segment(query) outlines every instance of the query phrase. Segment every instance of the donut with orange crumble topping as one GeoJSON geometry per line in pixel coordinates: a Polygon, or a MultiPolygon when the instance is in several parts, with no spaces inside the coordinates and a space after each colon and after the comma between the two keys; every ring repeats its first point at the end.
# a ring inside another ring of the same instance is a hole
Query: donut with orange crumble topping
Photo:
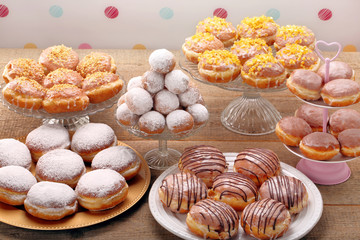
{"type": "Polygon", "coordinates": [[[19,77],[26,77],[30,79],[34,80],[42,84],[43,79],[45,76],[43,66],[38,63],[35,60],[26,58],[17,58],[19,59],[14,59],[10,61],[5,65],[4,70],[2,76],[5,82],[7,83],[19,77]]]}
{"type": "Polygon", "coordinates": [[[196,27],[196,33],[202,32],[206,33],[207,32],[212,34],[217,38],[223,43],[225,47],[230,47],[238,37],[238,34],[236,29],[232,24],[232,23],[227,21],[223,18],[222,18],[215,16],[213,18],[209,17],[198,23],[196,27]]]}
{"type": "Polygon", "coordinates": [[[231,52],[235,54],[239,59],[241,63],[243,66],[245,62],[256,55],[272,53],[272,51],[270,47],[266,44],[265,40],[258,38],[252,39],[254,38],[241,38],[241,39],[233,43],[235,44],[231,47],[231,52]]]}
{"type": "Polygon", "coordinates": [[[286,77],[286,73],[285,69],[281,63],[275,58],[269,54],[259,54],[245,62],[241,71],[241,75],[244,82],[254,87],[259,88],[270,88],[275,87],[281,85],[285,81],[286,77]]]}
{"type": "Polygon", "coordinates": [[[59,68],[51,72],[44,78],[43,83],[42,85],[46,88],[50,88],[54,86],[54,85],[63,84],[71,84],[81,88],[82,83],[83,79],[81,75],[77,72],[73,70],[64,68],[59,68]]]}
{"type": "Polygon", "coordinates": [[[279,28],[277,33],[275,39],[274,47],[278,50],[284,47],[288,44],[298,44],[302,46],[305,46],[313,50],[314,50],[315,46],[316,39],[314,33],[310,29],[305,26],[289,25],[285,25],[287,26],[282,26],[279,28]]]}
{"type": "Polygon", "coordinates": [[[39,58],[39,62],[44,68],[44,70],[46,74],[59,68],[67,68],[73,70],[75,70],[79,62],[79,58],[77,53],[71,48],[63,45],[57,45],[55,46],[49,47],[42,51],[39,58]]]}
{"type": "Polygon", "coordinates": [[[76,68],[77,71],[85,78],[87,75],[92,74],[96,72],[108,72],[115,73],[117,68],[114,60],[113,57],[106,53],[100,52],[91,52],[91,53],[87,55],[82,59],[80,61],[76,68]]]}

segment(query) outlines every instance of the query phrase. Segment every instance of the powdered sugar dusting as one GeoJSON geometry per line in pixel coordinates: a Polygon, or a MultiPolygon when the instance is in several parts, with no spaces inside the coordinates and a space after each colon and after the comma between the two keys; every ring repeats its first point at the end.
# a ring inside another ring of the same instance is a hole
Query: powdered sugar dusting
{"type": "Polygon", "coordinates": [[[1,168],[0,169],[0,187],[3,188],[11,189],[16,192],[27,192],[33,185],[37,183],[36,178],[32,175],[30,171],[20,166],[6,166],[1,168]]]}
{"type": "Polygon", "coordinates": [[[156,94],[154,100],[154,109],[159,112],[165,115],[166,115],[173,111],[179,107],[179,100],[176,94],[164,89],[156,94]]]}
{"type": "Polygon", "coordinates": [[[27,148],[25,144],[17,140],[13,139],[1,139],[0,142],[0,167],[2,167],[12,165],[21,166],[27,169],[30,169],[31,161],[31,157],[29,149],[27,148]]]}
{"type": "Polygon", "coordinates": [[[165,127],[165,117],[160,113],[156,111],[151,111],[145,114],[140,117],[139,122],[140,129],[146,128],[147,129],[151,131],[155,131],[166,128],[165,127]]]}
{"type": "Polygon", "coordinates": [[[176,110],[167,115],[166,120],[167,127],[171,130],[183,125],[187,125],[191,118],[192,121],[192,116],[187,112],[183,110],[176,110]]]}
{"type": "Polygon", "coordinates": [[[174,67],[175,63],[175,59],[174,54],[169,51],[165,49],[159,49],[152,52],[149,58],[149,63],[151,67],[151,69],[157,72],[166,73],[170,72],[174,67]]]}
{"type": "Polygon", "coordinates": [[[209,117],[209,113],[206,107],[200,104],[195,104],[190,106],[185,110],[188,112],[193,116],[195,124],[202,124],[207,121],[209,117]]]}
{"type": "Polygon", "coordinates": [[[127,85],[127,89],[128,91],[133,88],[137,87],[141,88],[143,87],[142,80],[142,76],[136,76],[138,77],[134,77],[130,79],[127,85]]]}
{"type": "Polygon", "coordinates": [[[183,107],[187,107],[196,103],[199,101],[201,95],[199,90],[198,89],[198,88],[192,86],[188,86],[190,87],[184,92],[178,95],[180,102],[180,103],[183,107]]]}
{"type": "Polygon", "coordinates": [[[153,100],[149,92],[141,88],[134,88],[127,92],[126,97],[126,103],[128,107],[134,114],[141,115],[151,110],[153,106],[153,100]]]}
{"type": "Polygon", "coordinates": [[[175,94],[179,94],[185,92],[188,88],[189,82],[189,78],[185,73],[180,70],[174,70],[165,75],[165,87],[171,92],[175,94]]]}
{"type": "Polygon", "coordinates": [[[148,71],[144,73],[142,77],[142,84],[143,88],[147,90],[149,93],[154,94],[158,92],[164,88],[164,75],[160,73],[153,71],[148,71]]]}
{"type": "Polygon", "coordinates": [[[123,124],[125,125],[132,126],[136,125],[139,119],[139,116],[130,111],[126,103],[122,103],[117,109],[116,114],[117,119],[123,124]]]}

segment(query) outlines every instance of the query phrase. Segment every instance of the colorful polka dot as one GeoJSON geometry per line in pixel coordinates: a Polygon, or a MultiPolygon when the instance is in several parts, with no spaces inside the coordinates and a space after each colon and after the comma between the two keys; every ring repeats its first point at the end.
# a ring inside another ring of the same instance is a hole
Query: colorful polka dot
{"type": "Polygon", "coordinates": [[[332,15],[332,11],[326,8],[321,9],[318,13],[318,16],[320,20],[326,21],[330,19],[331,19],[332,15]]]}
{"type": "Polygon", "coordinates": [[[223,8],[218,8],[214,10],[213,15],[214,16],[215,16],[226,19],[228,15],[227,11],[223,8]]]}
{"type": "Polygon", "coordinates": [[[269,9],[266,13],[266,17],[267,16],[271,17],[275,20],[279,19],[280,15],[280,11],[276,9],[272,8],[273,9],[269,9]]]}
{"type": "Polygon", "coordinates": [[[143,45],[141,44],[137,44],[132,47],[134,49],[145,49],[147,48],[143,45]]]}
{"type": "Polygon", "coordinates": [[[0,17],[6,17],[9,13],[9,8],[8,10],[7,6],[3,5],[0,5],[0,17]]]}
{"type": "Polygon", "coordinates": [[[26,43],[24,46],[25,49],[36,49],[37,47],[37,45],[33,43],[26,43]]]}
{"type": "Polygon", "coordinates": [[[108,7],[104,10],[105,16],[111,19],[113,19],[117,17],[119,13],[118,9],[117,8],[113,6],[110,6],[108,7]]]}
{"type": "Polygon", "coordinates": [[[60,6],[54,5],[50,7],[49,11],[50,15],[56,18],[58,18],[62,16],[63,14],[63,10],[60,6]]]}
{"type": "Polygon", "coordinates": [[[92,49],[92,46],[90,44],[86,43],[83,43],[79,45],[78,48],[79,49],[92,49]]]}
{"type": "Polygon", "coordinates": [[[159,13],[162,18],[167,20],[172,18],[174,14],[173,10],[167,7],[165,7],[161,9],[159,13]]]}
{"type": "Polygon", "coordinates": [[[345,47],[344,45],[343,51],[346,52],[356,52],[357,50],[356,46],[352,45],[346,45],[345,47]]]}

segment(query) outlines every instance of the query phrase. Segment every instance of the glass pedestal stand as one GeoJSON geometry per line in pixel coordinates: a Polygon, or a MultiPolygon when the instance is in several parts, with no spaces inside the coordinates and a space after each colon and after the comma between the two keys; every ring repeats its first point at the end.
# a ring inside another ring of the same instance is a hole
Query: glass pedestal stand
{"type": "Polygon", "coordinates": [[[157,170],[164,170],[178,162],[181,155],[182,154],[178,151],[167,147],[167,140],[159,140],[159,147],[157,150],[156,148],[149,151],[144,155],[144,158],[147,162],[150,168],[157,170]]]}

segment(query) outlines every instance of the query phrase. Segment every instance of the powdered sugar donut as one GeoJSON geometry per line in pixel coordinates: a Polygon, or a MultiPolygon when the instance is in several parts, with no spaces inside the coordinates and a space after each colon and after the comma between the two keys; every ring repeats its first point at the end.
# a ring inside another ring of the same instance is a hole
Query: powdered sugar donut
{"type": "Polygon", "coordinates": [[[153,100],[149,92],[141,88],[134,88],[127,92],[125,99],[125,101],[128,107],[134,114],[141,115],[151,110],[153,106],[153,100]]]}
{"type": "Polygon", "coordinates": [[[127,180],[129,180],[136,176],[139,171],[141,167],[141,162],[135,151],[130,148],[126,146],[115,146],[107,149],[103,150],[96,155],[93,160],[91,166],[92,170],[101,169],[106,169],[108,168],[118,172],[127,180]]]}
{"type": "Polygon", "coordinates": [[[180,70],[174,70],[165,75],[165,87],[171,92],[175,94],[179,94],[184,92],[187,90],[189,83],[189,78],[185,73],[180,70]]]}
{"type": "Polygon", "coordinates": [[[179,105],[179,100],[176,94],[164,89],[165,90],[162,90],[155,95],[154,102],[154,109],[159,112],[165,115],[166,115],[178,108],[180,104],[179,105]]]}
{"type": "Polygon", "coordinates": [[[194,120],[195,125],[201,125],[205,123],[209,118],[209,113],[206,107],[201,104],[195,104],[190,106],[185,110],[191,114],[194,120]]]}
{"type": "Polygon", "coordinates": [[[149,93],[154,94],[158,92],[164,88],[164,75],[160,73],[153,71],[148,71],[144,73],[142,77],[142,84],[143,88],[149,92],[149,93]]]}
{"type": "Polygon", "coordinates": [[[7,139],[1,139],[0,142],[0,168],[6,166],[13,165],[17,166],[21,166],[29,170],[31,165],[31,155],[29,150],[24,143],[14,139],[9,138],[7,139]]]}
{"type": "Polygon", "coordinates": [[[165,128],[165,117],[160,113],[155,111],[151,111],[147,113],[146,113],[139,118],[139,123],[138,121],[139,129],[142,131],[148,134],[159,134],[163,132],[165,128]]]}
{"type": "Polygon", "coordinates": [[[138,87],[142,88],[143,86],[142,80],[142,76],[136,76],[138,77],[134,77],[129,80],[127,85],[127,89],[128,91],[133,88],[138,87]]]}
{"type": "Polygon", "coordinates": [[[169,51],[165,49],[159,49],[152,52],[149,58],[149,63],[151,67],[151,70],[161,73],[165,74],[173,70],[175,66],[176,63],[174,54],[169,51]]]}
{"type": "Polygon", "coordinates": [[[130,111],[130,110],[125,102],[117,108],[116,115],[117,120],[122,124],[128,126],[132,126],[136,125],[139,119],[139,116],[130,111]]]}
{"type": "Polygon", "coordinates": [[[7,166],[0,168],[0,202],[12,205],[22,205],[25,199],[28,192],[33,185],[37,183],[36,179],[31,173],[31,172],[24,168],[20,166],[7,166]]]}
{"type": "Polygon", "coordinates": [[[178,95],[180,102],[180,103],[183,107],[187,107],[191,105],[193,105],[199,101],[201,96],[200,92],[197,87],[193,86],[190,85],[186,91],[178,95]]]}
{"type": "Polygon", "coordinates": [[[193,128],[194,124],[194,120],[190,113],[187,112],[183,110],[175,110],[167,115],[166,119],[166,123],[169,130],[174,133],[179,133],[187,131],[189,131],[193,128]]]}

